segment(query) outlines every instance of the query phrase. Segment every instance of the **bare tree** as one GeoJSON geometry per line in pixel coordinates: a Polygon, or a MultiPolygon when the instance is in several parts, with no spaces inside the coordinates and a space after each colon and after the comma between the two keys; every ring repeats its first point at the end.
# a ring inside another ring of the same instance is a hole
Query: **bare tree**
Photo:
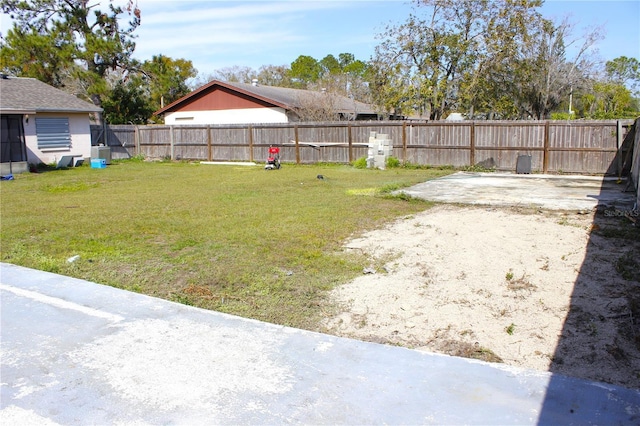
{"type": "Polygon", "coordinates": [[[339,119],[339,113],[336,111],[340,101],[338,95],[326,91],[320,92],[308,91],[297,96],[296,102],[296,106],[293,110],[299,120],[307,122],[318,122],[335,121],[339,119]]]}
{"type": "Polygon", "coordinates": [[[537,9],[543,4],[540,0],[418,0],[415,5],[427,11],[423,16],[411,15],[404,24],[386,29],[372,63],[372,91],[375,103],[388,113],[407,115],[415,114],[436,120],[446,116],[451,111],[466,111],[471,117],[480,112],[504,118],[545,118],[571,93],[572,87],[580,85],[593,67],[593,60],[589,55],[591,46],[600,38],[600,31],[596,29],[578,37],[573,36],[572,25],[566,20],[558,24],[543,18],[537,9]]]}
{"type": "Polygon", "coordinates": [[[545,19],[531,42],[524,46],[521,51],[521,56],[514,61],[517,79],[514,94],[518,100],[521,118],[545,119],[550,117],[550,113],[566,99],[570,96],[573,90],[586,84],[590,73],[594,71],[597,60],[589,52],[590,48],[601,38],[601,31],[597,28],[589,31],[585,34],[580,36],[573,36],[573,24],[566,19],[557,25],[545,19]],[[571,48],[576,53],[569,59],[566,52],[571,48]]]}

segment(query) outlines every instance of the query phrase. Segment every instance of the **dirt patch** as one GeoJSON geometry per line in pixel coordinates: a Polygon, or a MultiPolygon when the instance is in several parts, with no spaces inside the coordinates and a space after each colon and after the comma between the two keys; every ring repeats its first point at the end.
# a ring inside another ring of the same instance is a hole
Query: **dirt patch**
{"type": "Polygon", "coordinates": [[[640,234],[607,235],[603,230],[609,229],[602,213],[577,214],[496,208],[440,206],[403,219],[383,229],[369,233],[348,243],[347,250],[357,250],[369,256],[372,262],[365,275],[334,290],[331,297],[342,309],[323,323],[327,331],[338,335],[542,370],[632,387],[640,387],[640,302],[640,285],[631,271],[640,257],[640,234]]]}

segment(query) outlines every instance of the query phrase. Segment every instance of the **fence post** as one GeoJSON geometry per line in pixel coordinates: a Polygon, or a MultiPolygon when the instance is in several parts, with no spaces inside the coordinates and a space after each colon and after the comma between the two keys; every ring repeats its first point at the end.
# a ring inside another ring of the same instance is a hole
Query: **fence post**
{"type": "Polygon", "coordinates": [[[407,158],[407,144],[406,127],[406,123],[407,122],[403,121],[402,126],[402,143],[403,151],[402,156],[403,164],[406,164],[407,158]]]}
{"type": "Polygon", "coordinates": [[[475,155],[476,151],[475,146],[475,121],[471,121],[470,132],[470,166],[473,167],[476,163],[475,155]]]}
{"type": "Polygon", "coordinates": [[[211,130],[212,130],[210,125],[207,125],[207,161],[212,161],[212,141],[211,130]]]}
{"type": "Polygon", "coordinates": [[[549,143],[550,123],[547,119],[545,123],[544,138],[543,163],[543,173],[548,173],[549,165],[549,147],[550,141],[549,143]]]}
{"type": "Polygon", "coordinates": [[[298,127],[296,124],[294,127],[295,146],[296,160],[296,164],[300,164],[300,157],[299,144],[298,127]]]}
{"type": "Polygon", "coordinates": [[[616,155],[617,159],[617,173],[620,177],[622,171],[623,165],[623,160],[622,149],[623,141],[622,124],[620,120],[616,120],[616,145],[617,151],[616,155]]]}
{"type": "Polygon", "coordinates": [[[254,151],[253,143],[254,145],[252,127],[249,123],[248,127],[249,139],[249,161],[253,162],[254,157],[253,153],[254,151]]]}
{"type": "Polygon", "coordinates": [[[169,126],[170,130],[170,157],[172,161],[175,160],[174,143],[174,137],[173,126],[169,126]]]}
{"type": "Polygon", "coordinates": [[[351,123],[348,123],[348,159],[349,163],[352,163],[353,161],[352,132],[351,123]]]}
{"type": "Polygon", "coordinates": [[[141,155],[140,140],[139,130],[139,126],[136,125],[134,128],[134,141],[135,155],[137,156],[141,155]]]}

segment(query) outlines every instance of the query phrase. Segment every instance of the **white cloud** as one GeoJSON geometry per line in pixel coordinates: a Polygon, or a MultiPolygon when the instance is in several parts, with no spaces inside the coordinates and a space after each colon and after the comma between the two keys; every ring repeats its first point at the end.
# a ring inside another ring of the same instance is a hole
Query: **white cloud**
{"type": "Polygon", "coordinates": [[[226,22],[230,20],[244,21],[248,19],[269,17],[306,12],[343,8],[344,3],[329,1],[330,2],[312,1],[268,2],[220,2],[212,1],[190,2],[179,2],[161,1],[139,0],[138,4],[142,12],[142,23],[156,25],[168,24],[174,26],[182,23],[205,22],[214,25],[217,21],[226,22]],[[145,10],[145,6],[151,6],[155,6],[145,10]]]}
{"type": "Polygon", "coordinates": [[[322,2],[293,1],[285,2],[217,2],[213,1],[191,2],[181,2],[138,0],[142,15],[142,24],[136,31],[137,39],[136,57],[143,60],[160,53],[171,57],[191,59],[194,64],[217,62],[223,66],[238,65],[248,65],[254,67],[274,63],[269,60],[269,52],[276,52],[272,56],[281,56],[283,47],[306,46],[313,43],[313,29],[309,27],[309,23],[318,12],[333,11],[347,7],[345,2],[326,1],[322,2]],[[264,58],[268,60],[258,63],[258,57],[264,58]]]}

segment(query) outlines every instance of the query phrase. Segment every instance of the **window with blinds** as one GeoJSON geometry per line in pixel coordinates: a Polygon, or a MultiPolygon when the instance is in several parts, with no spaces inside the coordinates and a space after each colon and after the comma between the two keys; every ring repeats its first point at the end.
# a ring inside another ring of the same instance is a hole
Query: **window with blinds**
{"type": "Polygon", "coordinates": [[[42,150],[61,148],[71,148],[71,137],[69,127],[69,122],[68,118],[36,118],[36,129],[38,148],[42,150]]]}

